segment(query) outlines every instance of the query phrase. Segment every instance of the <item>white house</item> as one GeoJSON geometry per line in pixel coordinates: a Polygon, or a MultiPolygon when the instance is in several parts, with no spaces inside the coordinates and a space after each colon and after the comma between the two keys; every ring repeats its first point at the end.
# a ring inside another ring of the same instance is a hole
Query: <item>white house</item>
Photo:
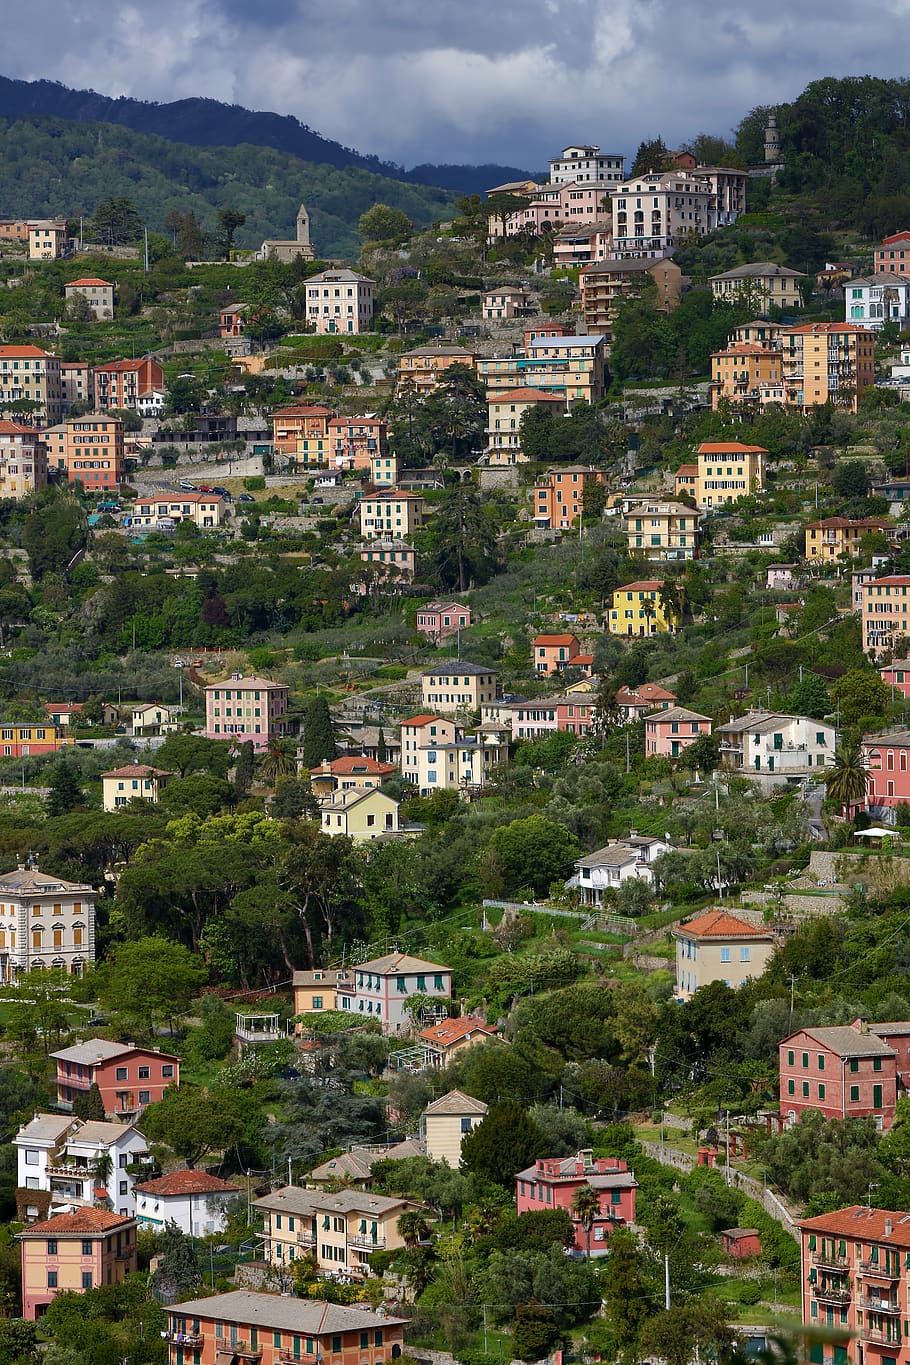
{"type": "Polygon", "coordinates": [[[836,744],[836,731],[834,726],[826,722],[802,716],[771,712],[758,708],[717,727],[714,732],[720,738],[720,760],[723,767],[754,779],[765,792],[783,784],[791,785],[822,774],[832,766],[836,744]]]}
{"type": "Polygon", "coordinates": [[[227,1202],[244,1193],[242,1188],[197,1170],[178,1170],[156,1179],[135,1185],[137,1222],[160,1229],[168,1222],[175,1222],[185,1234],[199,1237],[222,1231],[227,1224],[227,1202]]]}
{"type": "Polygon", "coordinates": [[[617,890],[622,883],[632,878],[653,884],[653,863],[661,855],[671,850],[671,845],[665,840],[631,834],[628,838],[612,842],[603,848],[576,861],[575,872],[565,885],[581,890],[581,904],[596,907],[602,906],[604,891],[617,890]]]}
{"type": "Polygon", "coordinates": [[[898,274],[882,273],[852,279],[844,286],[846,322],[873,330],[878,330],[888,321],[896,323],[903,328],[910,319],[910,278],[898,274]]]}
{"type": "Polygon", "coordinates": [[[336,1007],[344,1011],[355,1012],[365,1018],[379,1019],[384,1034],[401,1034],[409,1031],[413,1022],[406,1008],[408,998],[413,995],[438,997],[442,1002],[452,996],[452,969],[437,963],[396,952],[363,963],[352,969],[343,983],[339,978],[336,989],[336,1007]]]}
{"type": "Polygon", "coordinates": [[[49,1192],[52,1196],[51,1213],[73,1205],[92,1205],[100,1198],[106,1198],[114,1212],[122,1216],[133,1216],[135,1211],[135,1175],[128,1169],[150,1159],[145,1136],[134,1125],[75,1118],[71,1115],[37,1114],[29,1123],[21,1125],[13,1140],[17,1153],[17,1186],[22,1189],[49,1192]]]}
{"type": "Polygon", "coordinates": [[[454,1170],[459,1168],[463,1140],[488,1114],[488,1106],[483,1102],[456,1089],[428,1104],[422,1118],[422,1130],[425,1140],[427,1157],[432,1161],[446,1161],[454,1170]]]}
{"type": "Polygon", "coordinates": [[[131,714],[131,729],[133,735],[166,733],[178,728],[178,709],[155,701],[154,703],[139,703],[133,707],[131,714]]]}

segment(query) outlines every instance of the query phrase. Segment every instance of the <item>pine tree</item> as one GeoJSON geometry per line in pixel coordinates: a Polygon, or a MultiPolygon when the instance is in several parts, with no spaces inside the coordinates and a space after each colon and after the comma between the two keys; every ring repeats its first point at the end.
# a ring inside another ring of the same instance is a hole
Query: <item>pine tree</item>
{"type": "Polygon", "coordinates": [[[105,1117],[104,1103],[97,1083],[93,1083],[87,1091],[77,1092],[73,1100],[73,1112],[74,1116],[84,1120],[104,1121],[105,1117]]]}
{"type": "Polygon", "coordinates": [[[234,772],[234,787],[238,796],[243,796],[248,793],[253,779],[254,769],[254,749],[251,741],[246,741],[240,745],[236,760],[234,772]]]}
{"type": "Polygon", "coordinates": [[[50,781],[50,790],[47,799],[47,808],[49,816],[58,816],[66,814],[84,801],[83,793],[76,770],[67,761],[61,760],[54,768],[50,781]]]}
{"type": "Polygon", "coordinates": [[[304,770],[317,768],[325,759],[332,760],[336,757],[336,749],[333,725],[327,701],[324,697],[318,696],[311,699],[305,712],[303,724],[303,740],[301,748],[301,759],[304,770]]]}
{"type": "Polygon", "coordinates": [[[377,750],[377,760],[383,763],[387,761],[387,748],[383,729],[381,726],[378,733],[377,750]]]}

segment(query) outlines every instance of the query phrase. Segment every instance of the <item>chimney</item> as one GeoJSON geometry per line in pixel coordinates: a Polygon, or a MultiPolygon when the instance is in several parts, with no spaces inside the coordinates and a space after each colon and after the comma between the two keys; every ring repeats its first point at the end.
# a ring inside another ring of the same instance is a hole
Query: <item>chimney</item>
{"type": "Polygon", "coordinates": [[[868,1020],[862,1016],[860,1019],[860,1033],[867,1035],[869,1031],[869,1027],[868,1020]]]}
{"type": "Polygon", "coordinates": [[[892,1221],[890,1218],[885,1220],[884,1229],[884,1236],[889,1238],[892,1234],[892,1221]]]}

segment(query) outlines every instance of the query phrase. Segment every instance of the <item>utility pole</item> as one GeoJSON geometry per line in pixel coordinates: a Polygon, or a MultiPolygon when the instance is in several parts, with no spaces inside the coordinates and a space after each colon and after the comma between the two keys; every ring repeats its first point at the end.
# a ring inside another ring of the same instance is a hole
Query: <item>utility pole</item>
{"type": "Polygon", "coordinates": [[[147,225],[144,230],[144,272],[149,274],[149,256],[148,233],[147,225]]]}
{"type": "Polygon", "coordinates": [[[795,974],[790,974],[790,1000],[789,1025],[792,1031],[792,1026],[794,1006],[795,974]]]}
{"type": "Polygon", "coordinates": [[[668,1313],[671,1307],[670,1286],[669,1259],[669,1253],[665,1249],[664,1256],[665,1299],[665,1309],[668,1313]]]}
{"type": "Polygon", "coordinates": [[[627,775],[630,771],[630,738],[627,732],[625,737],[626,751],[626,770],[627,775]]]}
{"type": "Polygon", "coordinates": [[[483,1323],[484,1345],[484,1354],[487,1354],[488,1345],[487,1332],[487,1306],[484,1302],[483,1307],[483,1323]]]}
{"type": "Polygon", "coordinates": [[[730,1186],[730,1118],[729,1109],[725,1110],[726,1120],[726,1155],[725,1172],[726,1184],[730,1186]]]}

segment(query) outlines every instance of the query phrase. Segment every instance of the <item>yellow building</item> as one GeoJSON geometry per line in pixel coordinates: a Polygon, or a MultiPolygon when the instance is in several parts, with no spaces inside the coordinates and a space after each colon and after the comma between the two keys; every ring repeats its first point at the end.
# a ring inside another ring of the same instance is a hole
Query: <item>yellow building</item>
{"type": "Polygon", "coordinates": [[[361,534],[365,540],[388,539],[409,539],[423,523],[425,510],[424,500],[419,494],[390,490],[362,497],[359,507],[361,534]]]}
{"type": "Polygon", "coordinates": [[[404,353],[399,357],[398,378],[398,392],[408,388],[419,394],[433,393],[449,367],[456,364],[465,366],[473,373],[475,369],[475,358],[473,353],[457,346],[426,345],[404,353]]]}
{"type": "Polygon", "coordinates": [[[352,789],[337,792],[333,800],[322,807],[321,815],[323,833],[331,836],[346,835],[358,843],[373,840],[382,835],[396,834],[400,832],[399,803],[378,789],[352,789]]]}
{"type": "Polygon", "coordinates": [[[567,404],[576,401],[597,402],[604,397],[607,353],[606,339],[602,334],[586,335],[530,336],[523,356],[482,358],[477,359],[477,373],[490,395],[521,387],[533,387],[561,397],[567,404]]]}
{"type": "Polygon", "coordinates": [[[486,459],[490,466],[509,466],[528,462],[528,456],[522,451],[520,429],[522,416],[530,409],[548,405],[555,410],[565,410],[565,400],[560,396],[537,388],[520,387],[491,393],[488,399],[488,415],[486,459]]]}
{"type": "Polygon", "coordinates": [[[359,1279],[369,1274],[370,1256],[377,1251],[395,1250],[405,1246],[404,1239],[398,1229],[398,1219],[406,1212],[424,1210],[411,1200],[375,1194],[368,1190],[346,1189],[331,1193],[291,1185],[279,1189],[253,1202],[263,1216],[263,1236],[266,1262],[276,1268],[289,1268],[297,1260],[309,1255],[315,1258],[317,1269],[322,1273],[345,1272],[359,1279]]]}
{"type": "Polygon", "coordinates": [[[698,988],[718,981],[735,989],[748,980],[761,976],[776,951],[777,942],[773,932],[732,915],[725,910],[712,910],[678,926],[672,933],[676,941],[676,956],[677,998],[689,1000],[698,988]]]}
{"type": "Polygon", "coordinates": [[[782,358],[779,350],[767,348],[754,343],[737,343],[711,355],[711,380],[712,408],[716,411],[724,401],[734,404],[766,402],[769,389],[781,390],[782,358]]]}
{"type": "Polygon", "coordinates": [[[768,452],[763,448],[735,442],[704,442],[698,448],[698,475],[693,495],[698,506],[705,509],[717,508],[764,489],[765,459],[768,452]]]}
{"type": "Polygon", "coordinates": [[[47,452],[46,447],[38,431],[7,420],[0,420],[0,498],[19,500],[34,491],[45,487],[47,482],[47,452]]]}
{"type": "Polygon", "coordinates": [[[801,277],[799,272],[771,262],[759,262],[738,267],[710,278],[712,293],[715,299],[725,302],[750,302],[758,311],[766,311],[773,305],[785,311],[801,307],[803,302],[798,283],[801,277]]]}
{"type": "Polygon", "coordinates": [[[836,563],[843,557],[852,558],[858,554],[860,543],[865,536],[876,533],[888,533],[893,529],[890,522],[876,517],[853,519],[841,517],[831,517],[807,525],[805,529],[805,558],[810,561],[836,563]]]}
{"type": "Polygon", "coordinates": [[[67,239],[65,222],[54,220],[39,220],[29,224],[29,259],[34,260],[50,260],[57,259],[65,253],[67,239]]]}
{"type": "Polygon", "coordinates": [[[497,692],[497,674],[487,667],[463,661],[450,660],[437,665],[423,673],[421,681],[423,705],[446,714],[452,714],[460,710],[479,712],[483,704],[495,700],[497,692]]]}
{"type": "Polygon", "coordinates": [[[294,971],[292,982],[295,1014],[319,1013],[328,1010],[336,1010],[336,990],[340,979],[346,982],[351,981],[351,973],[343,969],[320,968],[309,970],[294,971]]]}
{"type": "Polygon", "coordinates": [[[29,421],[41,427],[51,426],[61,421],[63,414],[63,387],[59,358],[35,345],[0,345],[0,407],[8,411],[13,404],[22,402],[35,405],[29,412],[29,421]]]}
{"type": "Polygon", "coordinates": [[[645,636],[661,633],[675,633],[681,621],[681,611],[668,612],[661,598],[661,591],[664,587],[664,580],[642,580],[625,585],[614,591],[608,619],[608,628],[610,633],[621,636],[645,636]]]}
{"type": "Polygon", "coordinates": [[[174,774],[166,770],[161,770],[145,764],[135,764],[121,767],[102,774],[102,788],[103,808],[107,813],[122,809],[133,799],[143,800],[150,803],[157,803],[164,788],[174,774]]]}
{"type": "Polygon", "coordinates": [[[782,329],[781,337],[784,403],[804,410],[828,402],[856,413],[862,392],[875,383],[874,333],[862,327],[848,324],[827,322],[782,329]]]}
{"type": "Polygon", "coordinates": [[[446,1161],[456,1171],[460,1164],[462,1143],[465,1136],[481,1123],[488,1113],[488,1106],[483,1102],[456,1089],[429,1104],[424,1112],[423,1121],[427,1157],[434,1162],[446,1161]]]}
{"type": "Polygon", "coordinates": [[[698,512],[682,503],[655,499],[643,499],[630,504],[624,524],[629,553],[657,561],[693,559],[697,554],[701,518],[698,512]]]}

